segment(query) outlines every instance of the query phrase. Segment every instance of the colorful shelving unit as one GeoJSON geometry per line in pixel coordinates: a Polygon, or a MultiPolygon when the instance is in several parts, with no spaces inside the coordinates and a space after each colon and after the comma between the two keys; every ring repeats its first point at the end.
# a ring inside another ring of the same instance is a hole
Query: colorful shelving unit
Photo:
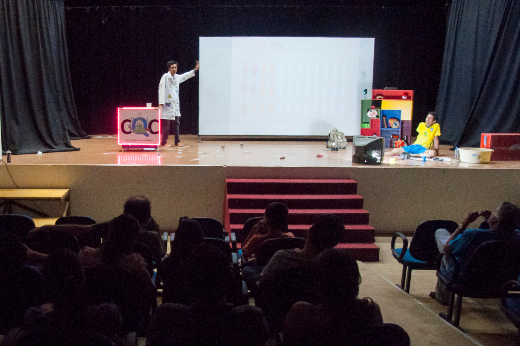
{"type": "Polygon", "coordinates": [[[368,100],[361,100],[361,135],[366,136],[376,136],[385,138],[385,147],[389,148],[393,146],[396,139],[407,137],[409,141],[411,137],[411,128],[413,108],[413,90],[394,90],[372,89],[372,99],[368,100]]]}

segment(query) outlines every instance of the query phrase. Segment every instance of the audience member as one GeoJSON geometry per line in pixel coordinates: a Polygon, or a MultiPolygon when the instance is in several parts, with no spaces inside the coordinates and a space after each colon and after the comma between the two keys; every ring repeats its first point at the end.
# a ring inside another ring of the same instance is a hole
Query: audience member
{"type": "Polygon", "coordinates": [[[38,270],[25,264],[27,258],[26,249],[17,236],[9,233],[0,235],[0,335],[4,335],[12,328],[21,326],[25,314],[28,308],[32,306],[37,306],[43,303],[42,290],[42,276],[38,270]]]}
{"type": "Polygon", "coordinates": [[[159,277],[164,284],[163,293],[163,303],[180,303],[184,302],[188,294],[186,285],[188,274],[186,263],[192,250],[203,241],[203,233],[201,227],[198,222],[194,220],[186,219],[181,222],[175,233],[175,237],[171,243],[171,247],[170,254],[159,264],[158,271],[159,277]]]}
{"type": "Polygon", "coordinates": [[[255,255],[259,247],[265,240],[283,237],[294,237],[293,233],[287,232],[288,225],[287,224],[288,210],[287,206],[279,202],[274,202],[269,204],[265,211],[264,218],[257,223],[245,240],[242,247],[243,254],[248,257],[255,255]]]}
{"type": "Polygon", "coordinates": [[[230,286],[229,282],[233,280],[233,275],[229,268],[229,260],[222,251],[208,244],[200,244],[192,252],[188,260],[187,265],[190,275],[188,279],[188,285],[194,296],[195,302],[189,306],[177,304],[164,304],[159,307],[151,322],[147,339],[149,346],[168,345],[176,344],[183,345],[246,345],[250,346],[263,345],[267,342],[267,329],[260,309],[247,305],[235,307],[226,299],[230,286]]]}
{"type": "Polygon", "coordinates": [[[107,265],[117,267],[131,273],[137,277],[140,281],[143,294],[143,300],[154,300],[156,293],[156,289],[151,280],[146,261],[140,254],[135,251],[138,235],[140,230],[139,223],[134,217],[127,214],[123,214],[110,221],[108,236],[100,248],[95,248],[85,247],[79,253],[79,260],[84,268],[98,268],[107,265]]]}
{"type": "MultiPolygon", "coordinates": [[[[492,214],[488,209],[481,212],[470,212],[456,230],[451,235],[446,229],[440,229],[436,231],[435,236],[440,253],[449,254],[457,259],[460,265],[460,270],[463,271],[469,259],[478,246],[487,241],[498,240],[505,240],[518,241],[519,232],[520,224],[520,208],[513,204],[508,202],[503,202],[492,214]],[[478,219],[482,215],[489,226],[489,229],[466,229],[470,224],[478,219]]],[[[429,295],[444,305],[448,305],[449,295],[447,288],[442,281],[438,279],[436,287],[436,291],[429,295]]],[[[453,264],[444,257],[441,266],[441,273],[448,277],[454,270],[453,264]]]]}
{"type": "MultiPolygon", "coordinates": [[[[286,205],[278,202],[273,202],[268,205],[265,211],[264,218],[257,223],[246,238],[242,246],[242,251],[244,256],[249,257],[255,256],[259,248],[262,243],[267,240],[284,237],[294,237],[293,233],[287,232],[288,224],[287,226],[288,209],[286,205]]],[[[253,287],[260,276],[264,266],[253,264],[246,265],[242,270],[242,278],[248,285],[248,287],[253,287]]]]}
{"type": "Polygon", "coordinates": [[[292,267],[296,267],[308,265],[312,261],[324,250],[336,246],[342,238],[344,230],[344,224],[336,215],[321,215],[318,219],[308,231],[304,247],[303,249],[285,250],[279,250],[275,254],[264,268],[262,272],[262,279],[269,277],[273,277],[278,273],[292,267]]]}
{"type": "MultiPolygon", "coordinates": [[[[39,248],[32,248],[32,244],[36,244],[53,243],[60,238],[73,236],[77,238],[80,248],[86,246],[94,248],[100,247],[102,238],[106,240],[109,235],[111,220],[87,226],[83,225],[46,225],[30,231],[28,235],[28,244],[32,249],[27,251],[28,260],[37,265],[41,265],[45,260],[47,251],[39,248]]],[[[150,262],[158,263],[164,257],[166,250],[164,243],[161,238],[159,227],[151,215],[151,202],[144,196],[132,196],[124,203],[124,213],[133,216],[138,220],[140,227],[136,242],[144,244],[150,262]]]]}
{"type": "MultiPolygon", "coordinates": [[[[166,253],[166,249],[161,238],[159,226],[151,215],[151,203],[149,199],[142,195],[128,197],[123,208],[123,212],[136,218],[139,223],[139,232],[137,236],[137,242],[143,243],[149,248],[154,261],[158,262],[163,258],[166,253]]],[[[99,235],[104,239],[109,236],[109,229],[110,221],[99,223],[95,225],[89,226],[95,233],[99,235]]]]}
{"type": "Polygon", "coordinates": [[[94,330],[90,333],[84,328],[87,309],[85,295],[85,279],[83,271],[76,254],[69,249],[60,249],[50,253],[43,267],[44,294],[46,303],[38,307],[30,308],[26,314],[23,327],[19,329],[12,329],[3,341],[2,345],[74,345],[87,344],[108,345],[112,344],[109,339],[103,336],[103,330],[94,330]]]}
{"type": "Polygon", "coordinates": [[[295,304],[288,313],[284,323],[284,345],[328,345],[333,344],[334,332],[352,325],[375,324],[383,323],[381,311],[378,305],[369,298],[359,299],[358,297],[361,278],[357,263],[347,251],[339,249],[325,249],[316,261],[316,281],[318,304],[314,305],[303,301],[295,304]]]}
{"type": "Polygon", "coordinates": [[[84,330],[88,333],[100,333],[110,339],[114,345],[112,346],[124,346],[122,339],[123,334],[124,336],[123,321],[119,308],[114,303],[104,303],[99,305],[90,306],[85,310],[84,325],[84,330]]]}

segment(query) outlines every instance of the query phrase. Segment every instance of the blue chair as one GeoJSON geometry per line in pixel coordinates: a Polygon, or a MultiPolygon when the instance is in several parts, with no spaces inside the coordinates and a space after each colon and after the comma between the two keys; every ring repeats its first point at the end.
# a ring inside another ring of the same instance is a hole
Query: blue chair
{"type": "Polygon", "coordinates": [[[437,276],[447,287],[450,294],[448,310],[447,313],[440,313],[439,315],[453,325],[462,330],[459,326],[463,296],[464,297],[488,299],[493,298],[501,298],[504,286],[508,281],[517,279],[520,274],[520,244],[513,241],[489,241],[481,244],[471,255],[465,268],[461,268],[460,264],[456,258],[446,254],[442,254],[453,266],[453,270],[446,275],[440,270],[441,260],[436,263],[437,272],[437,276]]]}
{"type": "Polygon", "coordinates": [[[516,345],[520,346],[520,282],[517,280],[511,280],[506,283],[503,288],[501,301],[500,306],[501,309],[509,320],[519,329],[516,340],[516,345]]]}
{"type": "Polygon", "coordinates": [[[410,246],[406,236],[399,232],[394,233],[391,242],[391,248],[393,257],[401,264],[403,265],[401,283],[399,287],[409,294],[412,270],[434,270],[436,259],[440,255],[435,241],[435,231],[442,228],[446,229],[451,233],[457,229],[458,225],[456,222],[448,220],[429,220],[421,223],[417,228],[414,234],[410,246]],[[395,248],[395,243],[398,236],[403,242],[402,248],[395,248]]]}
{"type": "Polygon", "coordinates": [[[205,238],[218,238],[226,241],[227,242],[231,242],[231,244],[233,251],[236,251],[236,238],[234,233],[230,233],[228,236],[228,233],[224,228],[222,224],[217,220],[213,218],[205,217],[194,217],[189,219],[197,221],[200,225],[202,229],[205,238]]]}
{"type": "Polygon", "coordinates": [[[9,233],[14,234],[18,236],[23,239],[25,239],[30,231],[35,228],[35,224],[32,218],[26,215],[20,214],[0,214],[0,233],[9,233]]]}
{"type": "Polygon", "coordinates": [[[96,222],[93,218],[86,216],[64,216],[56,220],[55,225],[71,224],[78,225],[91,225],[96,224],[96,222]]]}
{"type": "Polygon", "coordinates": [[[252,217],[245,221],[242,229],[240,230],[235,230],[236,238],[236,242],[241,245],[254,227],[263,217],[252,217]]]}

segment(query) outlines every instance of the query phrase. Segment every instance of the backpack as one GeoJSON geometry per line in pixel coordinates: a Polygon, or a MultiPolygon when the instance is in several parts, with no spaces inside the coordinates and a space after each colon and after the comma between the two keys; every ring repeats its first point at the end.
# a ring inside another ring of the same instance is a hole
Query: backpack
{"type": "Polygon", "coordinates": [[[344,149],[347,147],[347,141],[343,132],[338,131],[336,128],[333,128],[329,135],[328,134],[327,148],[331,148],[333,147],[333,143],[335,143],[335,146],[339,148],[344,149]]]}

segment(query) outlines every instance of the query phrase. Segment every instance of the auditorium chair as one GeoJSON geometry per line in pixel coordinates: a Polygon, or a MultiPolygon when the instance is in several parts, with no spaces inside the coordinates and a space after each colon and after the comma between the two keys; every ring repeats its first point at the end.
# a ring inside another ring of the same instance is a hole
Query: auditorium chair
{"type": "Polygon", "coordinates": [[[61,217],[56,220],[55,225],[71,224],[78,225],[91,225],[96,224],[96,222],[93,218],[86,216],[63,216],[65,217],[61,217]]]}
{"type": "Polygon", "coordinates": [[[35,224],[31,217],[21,214],[0,214],[0,233],[9,233],[14,234],[18,236],[23,239],[25,239],[30,231],[35,228],[35,224]]]}
{"type": "MultiPolygon", "coordinates": [[[[204,238],[217,238],[225,240],[227,242],[231,242],[231,244],[233,251],[236,251],[236,238],[234,233],[229,234],[227,232],[219,221],[213,218],[205,217],[194,217],[189,219],[197,221],[200,225],[202,229],[204,238]]],[[[183,217],[179,222],[182,222],[183,217]]]]}
{"type": "Polygon", "coordinates": [[[447,229],[451,234],[459,226],[456,222],[448,220],[429,220],[421,223],[417,228],[409,245],[408,238],[403,234],[397,231],[393,236],[391,242],[391,249],[393,257],[401,264],[403,265],[401,281],[401,285],[396,285],[409,294],[412,270],[435,270],[435,262],[439,254],[435,239],[435,231],[442,228],[447,229]],[[402,248],[395,248],[395,243],[398,236],[402,241],[402,248]]]}
{"type": "Polygon", "coordinates": [[[123,325],[126,332],[132,332],[143,333],[149,322],[152,310],[157,301],[151,297],[146,297],[141,290],[142,285],[139,281],[139,278],[125,270],[112,266],[104,266],[99,268],[85,268],[87,304],[92,305],[98,305],[102,303],[113,303],[117,305],[123,318],[123,325]]]}
{"type": "Polygon", "coordinates": [[[239,265],[238,264],[238,260],[237,253],[233,252],[228,242],[225,241],[219,238],[214,238],[204,237],[203,243],[204,242],[210,244],[220,249],[230,260],[233,264],[235,266],[239,265]]]}
{"type": "Polygon", "coordinates": [[[396,324],[388,323],[373,325],[359,324],[346,322],[342,325],[332,325],[325,330],[317,332],[312,338],[303,343],[296,344],[290,340],[284,340],[284,346],[332,346],[357,345],[384,346],[390,345],[395,346],[409,346],[411,343],[408,333],[403,328],[396,324]]]}
{"type": "Polygon", "coordinates": [[[261,308],[264,313],[271,335],[275,339],[282,330],[284,320],[293,305],[299,301],[316,302],[316,291],[314,281],[315,274],[313,269],[310,265],[289,268],[269,278],[263,277],[259,280],[255,294],[255,306],[261,308]]]}
{"type": "Polygon", "coordinates": [[[249,234],[253,228],[263,217],[259,216],[260,217],[252,217],[247,220],[246,221],[243,226],[243,228],[235,231],[236,239],[236,243],[241,245],[239,246],[242,247],[242,244],[249,234]]]}
{"type": "Polygon", "coordinates": [[[453,325],[462,330],[459,326],[463,297],[488,299],[493,298],[501,298],[503,293],[503,287],[508,281],[518,279],[520,272],[520,246],[518,243],[509,241],[488,241],[477,247],[470,257],[465,268],[461,268],[458,260],[454,257],[447,254],[441,254],[436,264],[437,274],[438,279],[446,285],[449,292],[449,304],[447,313],[440,313],[439,315],[453,325]],[[453,272],[445,275],[441,272],[441,259],[444,255],[453,267],[453,272]]]}
{"type": "Polygon", "coordinates": [[[511,280],[506,283],[503,288],[501,300],[500,307],[506,316],[519,330],[517,334],[515,346],[520,346],[520,282],[517,280],[511,280]]]}
{"type": "Polygon", "coordinates": [[[55,250],[62,248],[67,248],[77,253],[78,253],[81,247],[77,237],[73,233],[63,229],[64,228],[56,229],[56,225],[47,225],[38,228],[30,232],[27,237],[27,246],[33,250],[41,253],[48,254],[55,250]]]}
{"type": "MultiPolygon", "coordinates": [[[[254,258],[249,258],[243,254],[240,263],[242,264],[239,266],[243,271],[245,267],[250,266],[257,267],[256,271],[260,273],[261,269],[265,266],[278,250],[283,250],[299,248],[303,248],[306,239],[299,237],[285,237],[283,238],[268,239],[261,243],[254,258]]],[[[246,283],[249,289],[251,296],[255,296],[257,289],[257,281],[259,278],[259,274],[258,277],[251,277],[246,283]]]]}
{"type": "Polygon", "coordinates": [[[259,266],[265,266],[273,256],[278,250],[292,249],[299,248],[303,248],[305,242],[305,238],[299,237],[284,237],[282,238],[269,239],[263,242],[259,247],[254,260],[247,261],[244,265],[248,265],[253,263],[259,266]]]}

